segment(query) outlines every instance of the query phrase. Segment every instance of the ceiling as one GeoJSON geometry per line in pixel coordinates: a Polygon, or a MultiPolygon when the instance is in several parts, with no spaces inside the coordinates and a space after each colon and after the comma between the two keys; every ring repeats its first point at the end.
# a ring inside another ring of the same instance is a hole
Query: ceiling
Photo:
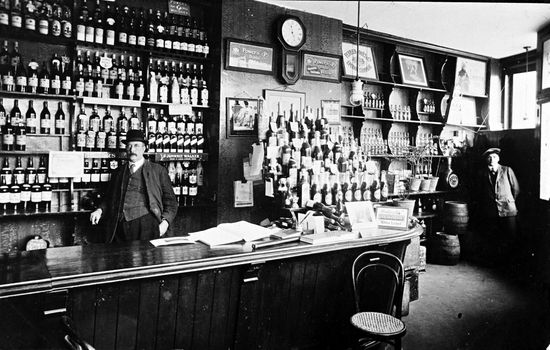
{"type": "MultiPolygon", "coordinates": [[[[537,43],[537,31],[550,22],[550,3],[531,3],[433,2],[369,1],[361,1],[361,15],[360,26],[366,26],[372,30],[410,39],[495,58],[501,58],[524,52],[525,45],[535,50],[537,43]]],[[[260,0],[260,1],[280,6],[339,19],[346,24],[357,26],[357,1],[307,1],[285,0],[260,0]]]]}

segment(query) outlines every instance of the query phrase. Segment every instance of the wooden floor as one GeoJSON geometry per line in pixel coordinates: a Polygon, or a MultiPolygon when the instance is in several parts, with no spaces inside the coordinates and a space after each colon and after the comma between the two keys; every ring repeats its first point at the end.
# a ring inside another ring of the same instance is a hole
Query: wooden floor
{"type": "Polygon", "coordinates": [[[525,350],[546,349],[550,341],[550,319],[547,295],[540,283],[534,282],[534,278],[529,278],[525,270],[518,267],[506,268],[483,267],[475,264],[461,261],[457,266],[445,266],[428,264],[426,272],[421,273],[419,285],[420,299],[410,304],[410,313],[404,320],[407,326],[407,332],[403,344],[403,350],[456,350],[473,349],[488,350],[495,349],[525,350]]]}

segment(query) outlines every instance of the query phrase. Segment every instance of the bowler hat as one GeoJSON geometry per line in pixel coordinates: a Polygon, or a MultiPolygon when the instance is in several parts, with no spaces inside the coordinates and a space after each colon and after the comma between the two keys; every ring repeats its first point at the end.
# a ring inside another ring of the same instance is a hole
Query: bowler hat
{"type": "Polygon", "coordinates": [[[145,143],[143,144],[147,144],[147,141],[145,140],[145,136],[143,132],[144,131],[138,130],[133,129],[128,131],[126,138],[123,142],[126,143],[134,141],[139,141],[145,143]]]}
{"type": "Polygon", "coordinates": [[[482,157],[486,157],[490,155],[491,154],[495,153],[495,154],[499,155],[501,151],[500,148],[488,148],[482,155],[482,157]]]}

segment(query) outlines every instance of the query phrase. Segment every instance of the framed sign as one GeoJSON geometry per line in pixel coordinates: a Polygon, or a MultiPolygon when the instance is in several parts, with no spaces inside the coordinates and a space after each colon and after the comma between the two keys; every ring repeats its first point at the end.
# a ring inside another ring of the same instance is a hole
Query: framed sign
{"type": "Polygon", "coordinates": [[[428,87],[427,79],[423,57],[414,56],[398,53],[398,58],[401,75],[403,84],[415,85],[419,86],[428,87]]]}
{"type": "Polygon", "coordinates": [[[542,55],[541,70],[542,74],[541,79],[541,92],[546,89],[550,89],[550,37],[542,42],[542,55]]]}
{"type": "Polygon", "coordinates": [[[273,90],[269,90],[265,89],[264,92],[264,100],[265,98],[264,111],[265,115],[272,116],[276,117],[279,113],[287,112],[287,116],[290,110],[297,111],[302,111],[305,107],[305,100],[306,94],[301,92],[293,91],[273,90]]]}
{"type": "Polygon", "coordinates": [[[366,228],[373,228],[377,227],[376,219],[373,207],[372,202],[368,201],[359,201],[357,202],[346,202],[345,205],[349,218],[352,229],[359,231],[366,228]]]}
{"type": "Polygon", "coordinates": [[[258,104],[258,99],[242,98],[227,98],[226,117],[228,129],[228,136],[253,136],[257,135],[258,104]]]}
{"type": "Polygon", "coordinates": [[[455,82],[454,91],[462,95],[479,96],[483,97],[486,96],[486,68],[487,70],[486,62],[482,61],[458,57],[455,72],[455,82]]]}
{"type": "Polygon", "coordinates": [[[338,100],[321,100],[322,116],[327,119],[328,124],[340,124],[340,101],[338,100]]]}
{"type": "Polygon", "coordinates": [[[397,207],[381,206],[376,209],[376,219],[379,228],[388,228],[402,230],[407,230],[408,228],[409,217],[408,216],[409,209],[407,208],[397,207]]]}
{"type": "Polygon", "coordinates": [[[225,69],[257,73],[266,74],[270,74],[273,72],[274,60],[273,47],[269,45],[244,41],[236,39],[226,39],[226,52],[225,69]]]}
{"type": "MultiPolygon", "coordinates": [[[[358,76],[365,79],[378,80],[378,76],[375,59],[373,52],[373,47],[365,45],[359,45],[359,72],[358,76]]],[[[344,71],[344,76],[356,78],[357,73],[357,46],[358,45],[346,42],[342,42],[342,52],[344,71]]]]}
{"type": "Polygon", "coordinates": [[[302,52],[302,78],[306,79],[324,81],[340,83],[340,56],[327,54],[319,54],[311,52],[302,52]]]}

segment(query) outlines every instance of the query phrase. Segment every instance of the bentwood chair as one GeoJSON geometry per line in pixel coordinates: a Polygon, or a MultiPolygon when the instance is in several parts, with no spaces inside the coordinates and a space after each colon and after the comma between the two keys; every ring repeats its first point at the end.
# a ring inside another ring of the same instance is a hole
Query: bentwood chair
{"type": "Polygon", "coordinates": [[[393,345],[394,349],[401,349],[401,338],[406,334],[406,327],[401,318],[401,312],[404,284],[404,270],[403,265],[399,258],[389,253],[378,251],[370,251],[360,254],[355,260],[352,267],[352,277],[356,312],[351,318],[351,324],[361,332],[357,347],[361,349],[373,348],[382,342],[393,345]]]}
{"type": "Polygon", "coordinates": [[[64,338],[66,345],[69,350],[93,350],[96,349],[84,340],[82,338],[74,326],[73,322],[71,318],[67,316],[62,316],[61,320],[64,331],[66,334],[64,338]]]}

